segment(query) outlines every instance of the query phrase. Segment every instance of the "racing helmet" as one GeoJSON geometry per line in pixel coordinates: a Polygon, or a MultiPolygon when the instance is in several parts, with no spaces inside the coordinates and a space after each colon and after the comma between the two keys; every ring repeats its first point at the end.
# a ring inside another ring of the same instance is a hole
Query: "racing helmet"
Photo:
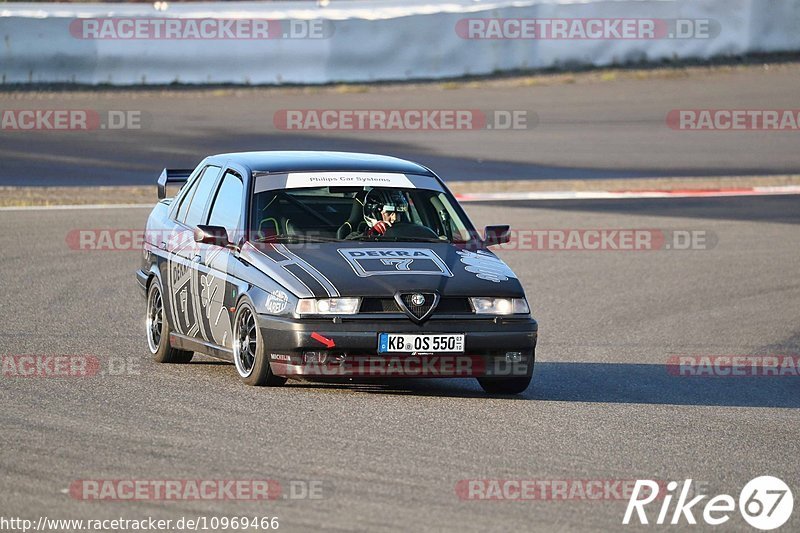
{"type": "Polygon", "coordinates": [[[382,212],[393,212],[397,213],[398,221],[408,210],[409,204],[404,194],[400,190],[382,189],[371,189],[365,198],[364,205],[364,219],[370,227],[374,226],[377,222],[382,220],[382,212]]]}

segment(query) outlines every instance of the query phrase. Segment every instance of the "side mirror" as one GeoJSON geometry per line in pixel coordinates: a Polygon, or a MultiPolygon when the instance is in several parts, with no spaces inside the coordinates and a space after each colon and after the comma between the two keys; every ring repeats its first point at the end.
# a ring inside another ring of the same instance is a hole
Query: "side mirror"
{"type": "Polygon", "coordinates": [[[223,247],[227,247],[231,244],[229,241],[227,231],[223,226],[198,225],[194,230],[194,238],[195,242],[223,247]]]}
{"type": "Polygon", "coordinates": [[[511,237],[510,232],[510,225],[497,225],[495,226],[485,226],[485,234],[484,241],[486,246],[498,245],[501,244],[508,243],[511,237]]]}

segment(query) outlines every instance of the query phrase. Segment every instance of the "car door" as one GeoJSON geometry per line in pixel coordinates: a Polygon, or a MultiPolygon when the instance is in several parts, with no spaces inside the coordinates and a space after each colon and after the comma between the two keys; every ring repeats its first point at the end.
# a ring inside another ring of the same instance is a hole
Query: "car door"
{"type": "MultiPolygon", "coordinates": [[[[233,249],[214,245],[198,244],[200,260],[198,264],[199,276],[201,329],[206,333],[208,342],[227,348],[232,348],[232,313],[230,309],[234,306],[240,288],[232,268],[238,260],[233,249]]],[[[244,234],[243,227],[245,194],[242,176],[232,170],[227,170],[218,184],[212,199],[206,224],[225,228],[230,242],[237,243],[244,234]]]]}
{"type": "Polygon", "coordinates": [[[202,258],[199,251],[199,246],[194,242],[193,233],[195,227],[205,222],[210,199],[217,184],[222,170],[219,166],[209,165],[203,169],[201,175],[194,182],[182,199],[174,214],[177,231],[171,235],[167,244],[168,251],[167,274],[165,287],[168,292],[172,323],[177,333],[202,340],[208,340],[200,317],[200,288],[198,267],[202,258]]]}

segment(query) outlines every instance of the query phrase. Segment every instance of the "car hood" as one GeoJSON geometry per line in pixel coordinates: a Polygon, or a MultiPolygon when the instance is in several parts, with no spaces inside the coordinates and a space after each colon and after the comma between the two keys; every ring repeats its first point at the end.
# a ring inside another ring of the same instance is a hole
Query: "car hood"
{"type": "Polygon", "coordinates": [[[513,271],[500,259],[489,250],[470,250],[447,243],[390,243],[351,242],[290,244],[247,244],[241,251],[242,258],[300,297],[356,296],[367,297],[381,297],[392,296],[399,291],[437,292],[443,296],[480,296],[523,297],[523,290],[513,271]]]}

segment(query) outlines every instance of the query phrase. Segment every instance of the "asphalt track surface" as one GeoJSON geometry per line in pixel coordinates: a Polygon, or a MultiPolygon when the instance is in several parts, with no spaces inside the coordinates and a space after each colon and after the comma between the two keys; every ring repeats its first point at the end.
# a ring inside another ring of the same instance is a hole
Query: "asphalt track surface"
{"type": "Polygon", "coordinates": [[[800,63],[787,63],[689,74],[674,70],[640,79],[620,76],[616,81],[585,80],[578,75],[577,82],[518,86],[454,85],[431,84],[412,87],[383,87],[366,90],[326,88],[292,89],[147,90],[34,93],[0,92],[0,109],[56,109],[123,110],[141,113],[142,128],[137,130],[53,131],[0,131],[0,185],[150,185],[163,167],[194,167],[205,155],[235,151],[285,149],[362,151],[400,156],[427,164],[447,180],[528,179],[580,179],[640,177],[788,174],[800,172],[798,132],[691,132],[670,130],[665,121],[672,109],[796,109],[800,74],[800,63]],[[284,110],[327,109],[475,109],[490,113],[496,111],[529,111],[533,127],[519,131],[489,130],[467,131],[282,131],[273,123],[276,112],[284,110]]]}
{"type": "MultiPolygon", "coordinates": [[[[641,478],[700,481],[708,494],[737,494],[748,480],[760,475],[780,476],[800,496],[800,377],[703,378],[670,376],[664,364],[675,354],[800,354],[800,197],[484,204],[466,205],[476,224],[509,222],[516,228],[649,228],[705,231],[716,238],[712,249],[685,251],[503,251],[502,255],[522,279],[541,330],[533,385],[521,397],[489,398],[470,380],[417,380],[387,385],[343,385],[291,382],[284,388],[249,388],[240,383],[232,366],[199,356],[188,365],[158,365],[149,359],[144,336],[144,301],[134,283],[138,252],[71,251],[64,239],[73,228],[141,228],[147,215],[146,209],[1,212],[0,286],[7,302],[0,311],[3,354],[87,354],[116,365],[118,375],[58,379],[1,377],[0,396],[0,498],[3,516],[66,518],[172,518],[203,516],[278,516],[282,531],[336,530],[525,531],[618,531],[626,504],[620,501],[465,501],[456,496],[455,485],[463,479],[622,480],[641,478]],[[318,500],[234,501],[80,501],[64,493],[73,481],[83,479],[248,479],[321,480],[324,498],[318,500]]],[[[736,513],[724,530],[749,530],[736,513]]],[[[798,530],[798,510],[784,530],[798,530]]]]}

